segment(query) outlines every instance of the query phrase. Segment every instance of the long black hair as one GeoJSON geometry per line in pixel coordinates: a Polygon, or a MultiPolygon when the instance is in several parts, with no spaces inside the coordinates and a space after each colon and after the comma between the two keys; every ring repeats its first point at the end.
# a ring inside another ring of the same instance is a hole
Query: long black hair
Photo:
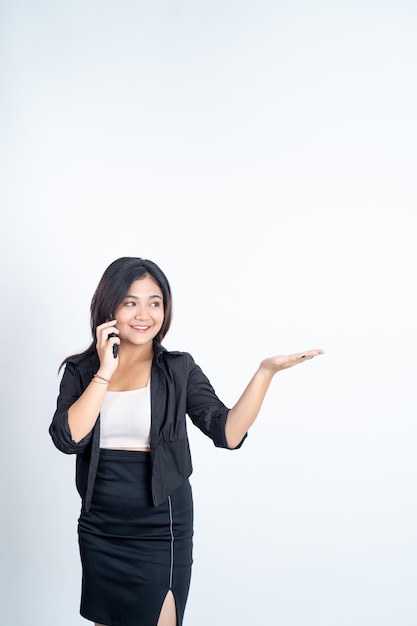
{"type": "Polygon", "coordinates": [[[92,354],[96,351],[96,330],[98,326],[108,320],[113,314],[128,292],[129,288],[133,282],[149,276],[153,278],[162,290],[164,309],[164,319],[160,330],[154,339],[160,343],[169,330],[172,317],[172,297],[170,285],[167,278],[163,272],[153,261],[137,257],[121,257],[110,264],[105,271],[96,289],[91,302],[90,311],[90,323],[93,341],[84,352],[66,357],[61,364],[59,369],[71,359],[92,354]]]}

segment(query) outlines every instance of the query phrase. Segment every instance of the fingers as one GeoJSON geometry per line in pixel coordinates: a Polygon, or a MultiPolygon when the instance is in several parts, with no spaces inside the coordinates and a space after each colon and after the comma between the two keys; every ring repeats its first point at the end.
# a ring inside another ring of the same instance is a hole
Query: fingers
{"type": "Polygon", "coordinates": [[[303,352],[290,355],[286,357],[282,357],[280,369],[287,369],[304,362],[310,360],[319,355],[324,353],[324,350],[320,349],[316,349],[314,350],[310,350],[303,352]]]}
{"type": "Polygon", "coordinates": [[[273,374],[281,370],[288,369],[314,357],[324,353],[324,350],[320,349],[315,349],[289,355],[278,355],[264,359],[261,363],[261,368],[262,370],[273,374]]]}
{"type": "Polygon", "coordinates": [[[101,365],[105,365],[108,368],[114,369],[117,365],[118,361],[117,357],[118,355],[118,350],[116,346],[120,345],[119,331],[116,327],[117,320],[112,320],[105,322],[97,327],[96,332],[97,341],[96,345],[101,365]]]}
{"type": "Polygon", "coordinates": [[[300,353],[296,355],[292,355],[298,357],[302,360],[306,360],[311,359],[321,354],[324,354],[324,350],[320,349],[316,349],[314,350],[310,350],[303,353],[300,353]]]}
{"type": "Polygon", "coordinates": [[[113,330],[113,329],[117,330],[115,327],[117,323],[117,320],[113,319],[105,322],[97,326],[97,333],[102,332],[106,330],[113,330]]]}
{"type": "Polygon", "coordinates": [[[104,323],[98,326],[96,330],[97,342],[101,344],[111,338],[118,338],[119,331],[116,327],[117,320],[112,320],[104,323]]]}

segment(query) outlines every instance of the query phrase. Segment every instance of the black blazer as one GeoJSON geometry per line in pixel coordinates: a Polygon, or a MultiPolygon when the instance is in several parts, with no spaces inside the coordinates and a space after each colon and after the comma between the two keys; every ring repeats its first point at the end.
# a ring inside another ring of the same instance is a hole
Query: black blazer
{"type": "MultiPolygon", "coordinates": [[[[220,401],[209,381],[190,354],[184,352],[168,351],[159,344],[154,342],[155,354],[152,365],[150,385],[151,393],[151,425],[150,448],[152,471],[152,493],[154,505],[158,506],[192,474],[192,463],[186,425],[186,416],[212,440],[217,447],[228,448],[225,433],[225,424],[229,409],[220,401]]],[[[68,422],[68,408],[79,398],[99,368],[98,354],[74,358],[66,364],[57,401],[57,406],[49,431],[55,446],[64,453],[77,455],[76,466],[76,486],[87,512],[90,506],[100,454],[100,415],[92,431],[78,443],[72,440],[68,422]]],[[[241,447],[246,435],[236,448],[241,447]]]]}

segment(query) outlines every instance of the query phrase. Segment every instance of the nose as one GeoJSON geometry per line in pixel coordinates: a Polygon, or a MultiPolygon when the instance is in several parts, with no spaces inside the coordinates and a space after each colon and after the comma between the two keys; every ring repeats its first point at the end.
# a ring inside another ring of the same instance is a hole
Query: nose
{"type": "Polygon", "coordinates": [[[145,304],[138,303],[136,307],[135,316],[136,319],[145,320],[149,319],[148,309],[147,308],[145,304]]]}

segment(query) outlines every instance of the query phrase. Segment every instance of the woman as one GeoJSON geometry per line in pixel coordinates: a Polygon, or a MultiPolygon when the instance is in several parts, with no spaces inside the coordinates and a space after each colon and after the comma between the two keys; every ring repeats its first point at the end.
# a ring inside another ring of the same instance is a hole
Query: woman
{"type": "Polygon", "coordinates": [[[262,362],[237,403],[229,410],[216,395],[209,381],[188,353],[168,351],[160,345],[170,326],[172,311],[171,289],[166,276],[154,262],[140,258],[122,257],[113,262],[105,271],[93,297],[91,305],[91,325],[93,340],[86,352],[66,358],[57,407],[49,430],[56,447],[66,454],[76,453],[76,482],[82,505],[78,526],[80,552],[83,572],[80,614],[98,626],[181,626],[190,583],[192,556],[193,512],[191,488],[188,479],[192,471],[191,459],[186,429],[186,414],[219,448],[238,449],[259,411],[269,385],[275,373],[321,354],[321,349],[292,355],[267,358],[262,362]]]}

